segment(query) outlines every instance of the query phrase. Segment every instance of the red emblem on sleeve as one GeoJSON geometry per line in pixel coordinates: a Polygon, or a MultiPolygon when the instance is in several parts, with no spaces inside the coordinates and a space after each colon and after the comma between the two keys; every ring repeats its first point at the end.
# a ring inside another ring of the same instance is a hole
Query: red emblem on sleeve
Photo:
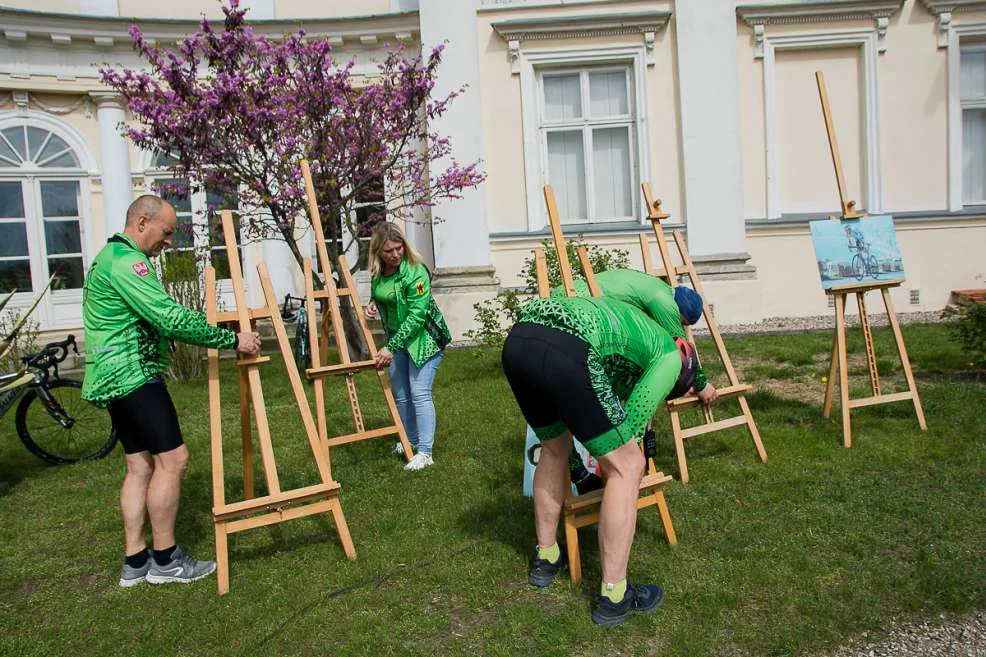
{"type": "Polygon", "coordinates": [[[416,291],[418,296],[422,296],[424,293],[425,288],[424,287],[424,283],[422,282],[418,282],[416,286],[416,291]]]}
{"type": "Polygon", "coordinates": [[[136,275],[143,277],[149,275],[149,268],[145,262],[138,262],[134,264],[133,263],[132,268],[136,275]]]}

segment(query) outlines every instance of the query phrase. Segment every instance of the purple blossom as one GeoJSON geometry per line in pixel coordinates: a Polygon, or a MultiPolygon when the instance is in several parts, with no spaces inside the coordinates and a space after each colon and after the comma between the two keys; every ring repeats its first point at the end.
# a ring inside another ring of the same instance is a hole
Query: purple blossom
{"type": "Polygon", "coordinates": [[[439,98],[432,96],[444,47],[441,43],[425,55],[402,46],[388,51],[374,79],[356,79],[353,61],[336,63],[328,39],[307,37],[302,30],[274,42],[252,31],[237,0],[227,0],[223,29],[217,32],[204,17],[197,32],[181,41],[176,51],[149,46],[137,24],[129,29],[136,50],[149,65],[149,71],[100,69],[103,83],[120,93],[137,123],[123,131],[137,146],[174,156],[173,175],[189,182],[183,192],[205,188],[237,197],[246,232],[257,238],[280,238],[287,241],[300,265],[303,257],[294,241],[297,234],[310,228],[299,161],[309,159],[329,246],[335,253],[341,228],[331,217],[347,224],[350,235],[363,235],[371,224],[386,218],[410,218],[417,207],[430,206],[442,199],[453,199],[486,180],[478,162],[462,165],[454,160],[451,142],[429,126],[466,87],[439,98]],[[383,210],[363,214],[366,226],[357,221],[356,205],[365,202],[369,193],[383,210]],[[379,199],[379,190],[387,189],[386,199],[379,199]]]}

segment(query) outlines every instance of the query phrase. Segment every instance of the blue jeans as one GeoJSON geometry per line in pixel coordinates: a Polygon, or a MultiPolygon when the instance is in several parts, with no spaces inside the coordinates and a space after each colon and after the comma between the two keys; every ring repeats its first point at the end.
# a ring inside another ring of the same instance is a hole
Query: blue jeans
{"type": "Polygon", "coordinates": [[[415,451],[431,455],[436,425],[436,413],[432,395],[432,385],[444,352],[440,352],[428,360],[419,369],[414,363],[405,349],[395,353],[388,370],[397,408],[409,441],[415,451]]]}

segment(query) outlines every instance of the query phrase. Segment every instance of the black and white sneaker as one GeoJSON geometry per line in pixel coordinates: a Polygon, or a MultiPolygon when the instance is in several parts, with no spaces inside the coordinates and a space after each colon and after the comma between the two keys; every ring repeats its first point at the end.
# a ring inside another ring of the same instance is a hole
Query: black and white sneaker
{"type": "Polygon", "coordinates": [[[639,585],[629,584],[623,599],[618,603],[612,602],[608,597],[601,595],[596,596],[596,603],[591,615],[594,622],[604,627],[615,627],[621,624],[632,614],[641,614],[653,611],[660,607],[664,600],[664,591],[661,586],[653,584],[645,584],[639,585]]]}
{"type": "Polygon", "coordinates": [[[558,571],[567,565],[567,557],[565,552],[561,552],[557,561],[553,562],[539,558],[536,551],[530,560],[529,583],[538,588],[543,588],[550,585],[558,571]]]}

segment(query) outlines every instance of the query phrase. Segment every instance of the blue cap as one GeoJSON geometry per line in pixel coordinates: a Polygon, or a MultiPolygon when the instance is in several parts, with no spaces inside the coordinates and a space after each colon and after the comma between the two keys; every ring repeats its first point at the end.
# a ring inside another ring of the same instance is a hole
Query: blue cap
{"type": "Polygon", "coordinates": [[[695,324],[702,316],[703,302],[701,296],[691,288],[684,286],[679,286],[674,289],[674,298],[681,314],[689,325],[695,324]]]}

